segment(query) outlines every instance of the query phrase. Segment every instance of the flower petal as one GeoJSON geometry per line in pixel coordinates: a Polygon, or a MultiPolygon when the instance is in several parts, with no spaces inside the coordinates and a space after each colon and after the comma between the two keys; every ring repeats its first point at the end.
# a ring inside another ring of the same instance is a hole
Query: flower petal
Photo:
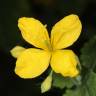
{"type": "Polygon", "coordinates": [[[54,49],[60,49],[65,48],[73,44],[78,38],[81,32],[82,26],[80,21],[77,15],[72,15],[74,14],[67,16],[55,24],[55,27],[54,25],[51,33],[51,42],[54,49]]]}
{"type": "Polygon", "coordinates": [[[78,60],[77,62],[77,60],[75,56],[76,56],[74,52],[73,54],[73,51],[69,50],[58,50],[54,52],[53,52],[51,60],[51,66],[53,70],[57,73],[61,73],[62,75],[66,77],[66,76],[73,77],[77,76],[78,72],[77,68],[76,68],[78,60]]]}
{"type": "Polygon", "coordinates": [[[15,46],[12,50],[11,48],[11,52],[10,50],[12,56],[15,58],[17,58],[22,52],[26,50],[24,47],[20,46],[15,46]]]}
{"type": "Polygon", "coordinates": [[[40,75],[48,68],[50,57],[51,54],[48,52],[43,50],[32,48],[28,49],[26,49],[18,58],[16,63],[15,72],[15,73],[21,77],[22,78],[34,78],[40,75]]]}
{"type": "Polygon", "coordinates": [[[18,26],[21,31],[21,33],[24,39],[31,44],[32,44],[37,47],[40,48],[44,49],[48,49],[48,48],[50,44],[48,33],[46,27],[39,21],[33,18],[29,18],[23,17],[19,19],[18,22],[18,26]]]}

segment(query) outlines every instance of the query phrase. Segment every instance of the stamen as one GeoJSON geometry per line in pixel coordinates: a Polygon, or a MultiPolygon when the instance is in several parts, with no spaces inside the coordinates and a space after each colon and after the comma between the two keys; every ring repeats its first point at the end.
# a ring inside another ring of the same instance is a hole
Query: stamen
{"type": "Polygon", "coordinates": [[[50,41],[49,43],[46,39],[45,42],[47,46],[49,51],[52,51],[53,49],[50,43],[50,41]]]}

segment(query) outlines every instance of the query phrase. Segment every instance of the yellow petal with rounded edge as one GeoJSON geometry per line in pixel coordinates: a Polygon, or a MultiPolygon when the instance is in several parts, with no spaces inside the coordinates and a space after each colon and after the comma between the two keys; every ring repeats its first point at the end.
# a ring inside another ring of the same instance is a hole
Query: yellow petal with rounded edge
{"type": "Polygon", "coordinates": [[[75,56],[76,56],[74,52],[70,50],[58,50],[52,53],[51,64],[52,69],[57,73],[59,73],[66,77],[66,76],[73,77],[77,76],[79,72],[76,67],[77,66],[77,62],[78,62],[75,56]]]}
{"type": "Polygon", "coordinates": [[[12,50],[11,48],[11,52],[10,50],[12,56],[15,58],[16,58],[26,49],[24,47],[20,46],[15,46],[12,50]]]}
{"type": "Polygon", "coordinates": [[[18,22],[18,26],[21,31],[21,33],[24,39],[31,44],[32,44],[37,47],[40,48],[44,49],[48,49],[48,48],[50,45],[48,33],[46,27],[39,21],[33,18],[29,18],[23,17],[19,19],[18,22]]]}
{"type": "Polygon", "coordinates": [[[48,52],[43,50],[32,48],[28,49],[26,49],[18,58],[16,63],[15,72],[16,74],[22,78],[34,78],[40,75],[48,68],[50,57],[51,54],[48,52]]]}
{"type": "Polygon", "coordinates": [[[73,15],[70,15],[65,17],[61,20],[55,24],[55,27],[54,25],[51,33],[51,43],[54,49],[60,49],[65,48],[73,44],[78,38],[81,32],[82,26],[80,21],[77,15],[71,14],[73,15]]]}

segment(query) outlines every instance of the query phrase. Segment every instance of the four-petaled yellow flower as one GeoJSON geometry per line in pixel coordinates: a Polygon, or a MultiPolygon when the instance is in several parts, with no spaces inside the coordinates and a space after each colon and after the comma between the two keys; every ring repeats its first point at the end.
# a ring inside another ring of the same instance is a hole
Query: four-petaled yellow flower
{"type": "Polygon", "coordinates": [[[67,16],[55,24],[52,29],[51,34],[51,38],[49,39],[48,33],[46,27],[39,21],[33,18],[29,18],[23,17],[18,20],[18,27],[20,28],[23,38],[29,43],[40,49],[32,48],[26,49],[21,52],[17,58],[15,70],[15,73],[21,77],[22,78],[34,78],[40,75],[48,68],[49,64],[49,62],[51,66],[53,71],[57,73],[59,73],[66,77],[66,76],[73,77],[77,76],[79,72],[77,68],[77,61],[75,53],[71,50],[66,49],[62,49],[71,46],[78,38],[80,35],[82,27],[81,23],[77,15],[72,14],[68,16],[67,16]]]}

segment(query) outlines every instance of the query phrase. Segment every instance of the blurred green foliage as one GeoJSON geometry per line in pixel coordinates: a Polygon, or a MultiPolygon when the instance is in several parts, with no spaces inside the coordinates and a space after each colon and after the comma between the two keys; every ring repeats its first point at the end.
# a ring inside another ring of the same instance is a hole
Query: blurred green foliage
{"type": "Polygon", "coordinates": [[[83,66],[91,70],[94,69],[95,65],[96,67],[96,36],[94,36],[89,42],[85,43],[85,44],[81,51],[81,61],[83,66]]]}
{"type": "Polygon", "coordinates": [[[85,83],[84,83],[80,86],[72,90],[73,89],[69,89],[65,91],[67,92],[62,95],[65,96],[96,96],[96,74],[93,72],[92,71],[89,75],[89,76],[86,81],[85,83]]]}
{"type": "Polygon", "coordinates": [[[53,77],[53,86],[56,87],[61,88],[59,89],[68,88],[72,88],[74,86],[74,82],[72,78],[66,78],[60,75],[61,74],[55,74],[54,72],[53,77]]]}

